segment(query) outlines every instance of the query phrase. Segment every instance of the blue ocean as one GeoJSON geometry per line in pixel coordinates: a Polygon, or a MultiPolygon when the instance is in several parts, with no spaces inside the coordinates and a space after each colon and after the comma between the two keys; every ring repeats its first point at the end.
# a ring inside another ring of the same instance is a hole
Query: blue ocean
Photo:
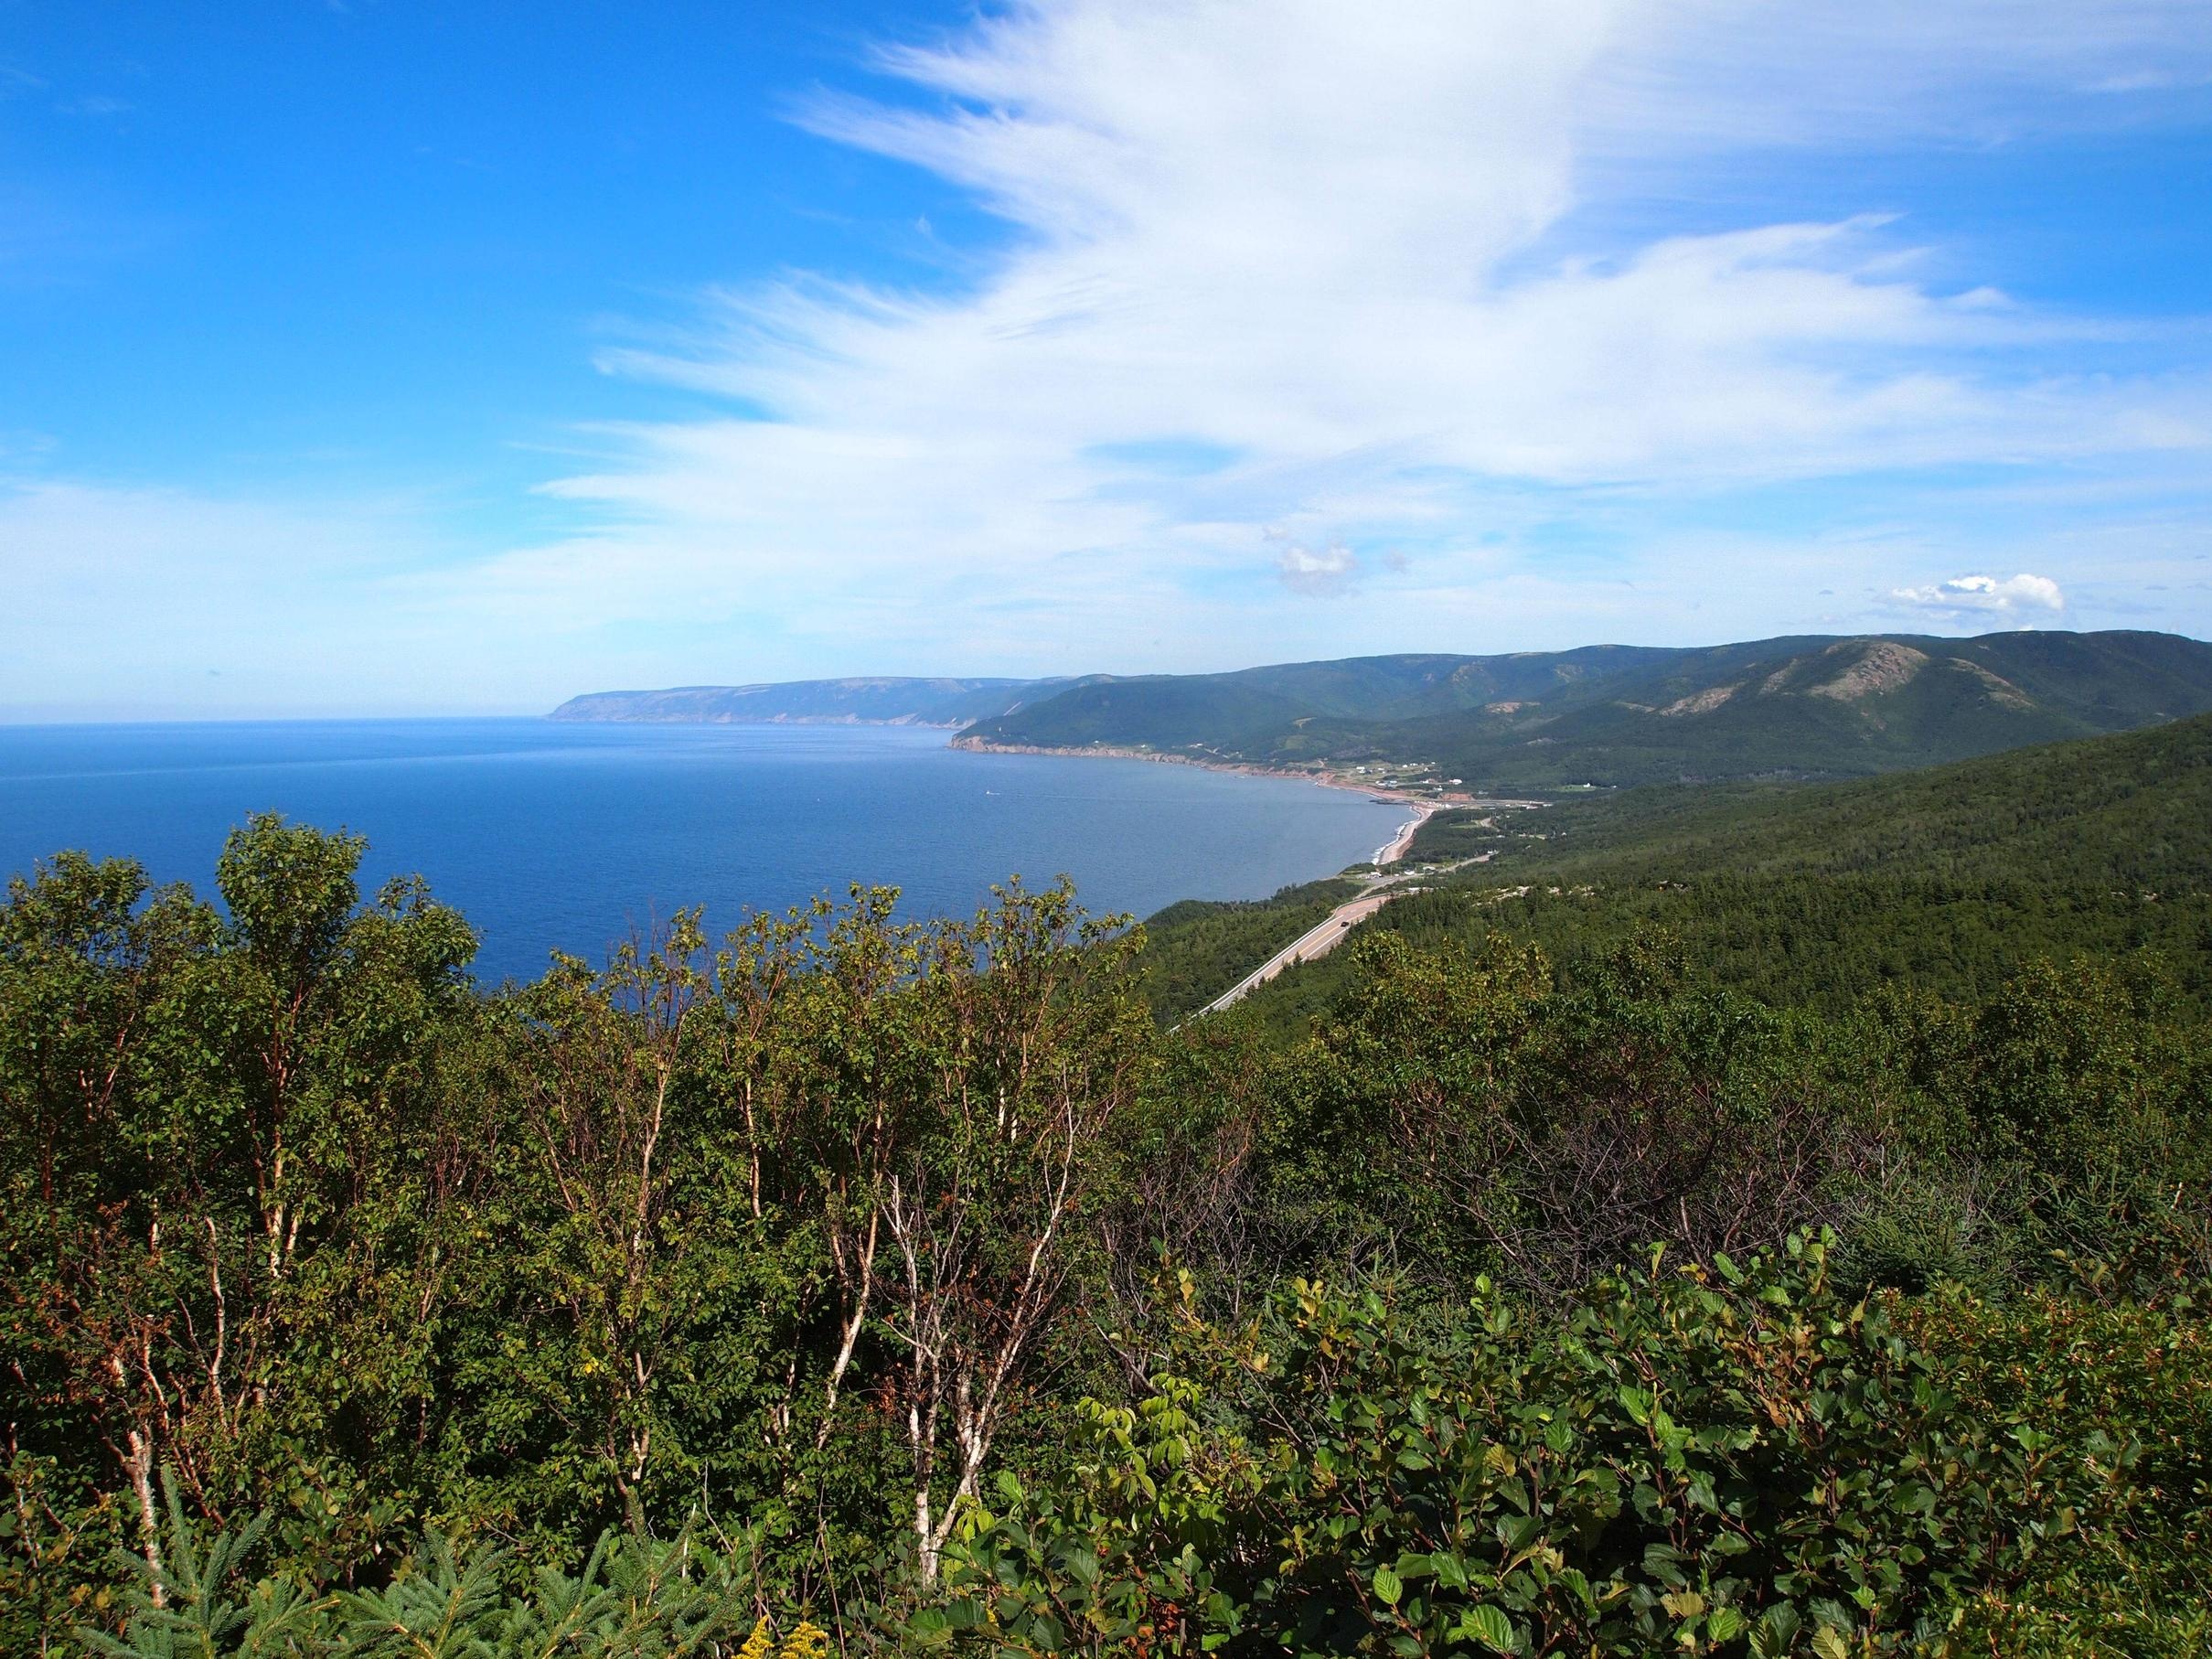
{"type": "Polygon", "coordinates": [[[908,915],[966,914],[1010,874],[1038,885],[1064,872],[1092,912],[1147,914],[1181,897],[1254,898],[1370,857],[1404,821],[1404,809],[1309,784],[1137,761],[977,754],[948,748],[946,732],[899,727],[583,725],[526,719],[0,727],[0,873],[21,873],[61,848],[138,859],[156,881],[185,880],[212,897],[215,862],[228,830],[256,810],[368,837],[364,890],[393,873],[419,872],[480,932],[479,979],[535,978],[556,947],[593,958],[684,906],[705,904],[710,933],[735,926],[748,909],[781,909],[858,882],[900,886],[908,915]]]}

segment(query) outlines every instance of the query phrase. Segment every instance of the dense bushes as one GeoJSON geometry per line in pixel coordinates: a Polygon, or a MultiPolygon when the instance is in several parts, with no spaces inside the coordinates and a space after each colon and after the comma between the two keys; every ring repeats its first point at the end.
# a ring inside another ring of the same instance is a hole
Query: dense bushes
{"type": "Polygon", "coordinates": [[[875,1590],[892,1552],[926,1565],[1030,1395],[1028,1367],[1054,1343],[1064,1284],[1095,1245],[1102,1138],[1130,1097],[1150,1020],[1127,988],[1129,946],[1076,915],[1065,891],[1010,894],[973,924],[895,925],[886,893],[861,893],[846,911],[758,920],[710,955],[691,919],[597,974],[573,962],[513,996],[480,998],[459,971],[473,944],[464,925],[407,885],[356,904],[357,843],[262,819],[234,837],[221,866],[222,913],[177,892],[149,895],[134,868],[69,859],[15,888],[0,921],[0,1361],[9,1371],[10,1584],[0,1618],[51,1624],[59,1608],[86,1611],[119,1545],[160,1566],[157,1472],[167,1466],[190,1513],[213,1523],[271,1510],[262,1552],[313,1582],[373,1588],[428,1525],[513,1544],[518,1564],[575,1564],[600,1530],[680,1528],[696,1512],[737,1516],[756,1529],[768,1582],[821,1606],[875,1590]]]}
{"type": "Polygon", "coordinates": [[[1245,1333],[1197,1332],[1184,1355],[1208,1385],[1163,1376],[1138,1411],[1088,1405],[1093,1453],[1053,1483],[1003,1485],[998,1513],[978,1512],[950,1574],[953,1600],[914,1624],[914,1639],[1004,1653],[1105,1652],[1149,1643],[1163,1651],[1585,1654],[1908,1652],[1940,1643],[1969,1618],[2125,1556],[2145,1536],[2192,1548],[2212,1470],[2212,1370],[2197,1333],[2177,1342],[2173,1308],[2100,1313],[2091,1335],[2073,1304],[2042,1298],[2010,1314],[1957,1295],[1923,1309],[1890,1294],[1855,1300],[1836,1286],[1830,1239],[1796,1235],[1782,1250],[1672,1269],[1656,1253],[1646,1270],[1600,1281],[1554,1321],[1480,1283],[1472,1304],[1446,1321],[1302,1282],[1245,1333]]]}
{"type": "Polygon", "coordinates": [[[0,1649],[36,1652],[80,1626],[143,1654],[254,1651],[369,1654],[411,1619],[501,1652],[734,1652],[820,1625],[840,1644],[1107,1651],[1881,1652],[1946,1641],[2013,1651],[2181,1652],[2202,1628],[2207,1358],[2196,1286],[2212,1274],[2207,1043],[2195,1015],[2134,970],[2033,966],[1972,1002],[1899,987],[1825,1014],[1715,988],[1680,950],[1633,937],[1558,967],[1528,942],[1391,933],[1349,950],[1344,990],[1296,1043],[1240,1013],[1160,1034],[1142,995],[1140,938],[1084,921],[1067,892],[1011,893],[971,924],[896,924],[888,893],[749,925],[712,949],[694,915],[612,961],[487,997],[467,980],[468,929],[411,883],[359,902],[357,842],[256,819],[224,854],[219,909],[112,864],[59,859],[0,909],[0,1354],[10,1402],[0,1541],[0,1649]]]}

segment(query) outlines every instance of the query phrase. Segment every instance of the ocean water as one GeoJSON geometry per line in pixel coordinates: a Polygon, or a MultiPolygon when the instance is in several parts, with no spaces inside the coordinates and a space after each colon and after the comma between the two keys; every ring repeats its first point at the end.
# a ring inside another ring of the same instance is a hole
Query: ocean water
{"type": "Polygon", "coordinates": [[[483,936],[476,972],[486,981],[537,976],[555,947],[598,959],[617,941],[687,905],[705,904],[711,935],[735,926],[747,909],[782,909],[856,882],[900,886],[908,915],[967,914],[1010,874],[1037,885],[1067,872],[1092,912],[1148,914],[1181,897],[1254,898],[1365,859],[1390,840],[1405,813],[1351,791],[1138,761],[975,754],[950,749],[945,732],[895,727],[591,725],[508,719],[0,727],[0,874],[27,873],[35,861],[65,848],[139,860],[156,881],[187,880],[208,896],[225,833],[254,810],[367,836],[364,892],[392,873],[421,872],[483,936]]]}

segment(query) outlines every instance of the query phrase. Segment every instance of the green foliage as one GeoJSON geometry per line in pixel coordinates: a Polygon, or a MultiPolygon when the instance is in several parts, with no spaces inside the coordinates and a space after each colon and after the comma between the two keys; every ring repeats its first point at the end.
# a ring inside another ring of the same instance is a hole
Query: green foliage
{"type": "Polygon", "coordinates": [[[1202,1008],[1357,894],[1357,883],[1340,879],[1287,887],[1266,900],[1253,902],[1181,901],[1147,920],[1144,982],[1147,997],[1162,1022],[1172,1022],[1202,1008]]]}
{"type": "Polygon", "coordinates": [[[2072,1447],[2116,1448],[2106,1524],[2084,1528],[2036,1559],[2015,1583],[1988,1588],[1962,1609],[1956,1647],[1961,1653],[1998,1653],[2027,1659],[2078,1654],[2169,1659],[2203,1653],[2212,1630],[2212,1397],[2203,1382],[2212,1360],[2202,1309],[2188,1292],[2165,1288],[2136,1300],[2110,1301],[2110,1274],[2095,1263],[2082,1265],[2082,1294],[2035,1293],[2007,1304],[1979,1303],[1954,1296],[1923,1299],[1900,1309],[1917,1342],[1947,1359],[1954,1389],[1977,1407],[2032,1422],[2045,1450],[2064,1457],[2072,1447]]]}
{"type": "MultiPolygon", "coordinates": [[[[2202,1517],[2153,1475],[2202,1481],[2206,1353],[2196,1341],[2145,1377],[2133,1365],[2171,1330],[2160,1315],[2105,1315],[2105,1333],[2135,1338],[2099,1350],[2070,1331],[2068,1304],[2039,1303],[2010,1318],[1958,1297],[1929,1316],[1838,1291],[1832,1241],[1799,1235],[1784,1249],[1677,1271],[1662,1266],[1596,1284],[1563,1322],[1536,1319],[1488,1287],[1444,1329],[1427,1328],[1373,1293],[1349,1297],[1301,1283],[1256,1335],[1203,1333],[1196,1355],[1220,1377],[1216,1427],[1201,1428],[1199,1390],[1169,1377],[1137,1413],[1086,1405],[1095,1449],[1050,1489],[1008,1487],[1004,1514],[978,1515],[951,1578],[955,1600],[915,1631],[922,1641],[1000,1652],[1507,1653],[1820,1654],[1969,1650],[1955,1631],[1965,1616],[2087,1573],[2147,1526],[2202,1517]],[[2126,1406],[2052,1420],[2084,1390],[2123,1390],[2126,1406]],[[2024,1372],[2012,1360],[2022,1343],[2063,1348],[2069,1365],[2024,1372]]],[[[2162,1608],[2162,1625],[2199,1610],[2162,1608]]]]}
{"type": "Polygon", "coordinates": [[[972,1512],[948,1557],[942,1600],[908,1616],[896,1632],[903,1645],[924,1650],[984,1648],[1001,1654],[1192,1652],[1241,1630],[1241,1609],[1206,1563],[1222,1561],[1231,1547],[1233,1517],[1258,1491],[1258,1469],[1235,1438],[1204,1431],[1193,1415],[1200,1391],[1184,1380],[1163,1375],[1151,1394],[1131,1407],[1080,1400],[1073,1414],[1087,1450],[1074,1464],[1031,1484],[1002,1477],[996,1495],[1003,1514],[980,1506],[972,1512]]]}
{"type": "Polygon", "coordinates": [[[251,1567],[271,1527],[269,1515],[206,1538],[187,1517],[172,1487],[157,1566],[137,1560],[120,1636],[93,1628],[80,1632],[90,1653],[113,1659],[259,1659],[262,1655],[298,1659],[554,1659],[567,1654],[604,1659],[675,1659],[740,1653],[739,1632],[753,1630],[752,1584],[743,1557],[701,1548],[690,1532],[671,1541],[602,1536],[572,1575],[550,1565],[519,1575],[507,1553],[495,1547],[461,1548],[433,1531],[382,1589],[345,1591],[298,1574],[251,1577],[251,1567]]]}
{"type": "Polygon", "coordinates": [[[1599,875],[1617,882],[1685,881],[1716,874],[1860,876],[1903,867],[1961,883],[2025,877],[2126,891],[2202,891],[2212,873],[2212,836],[2206,830],[2206,808],[2212,803],[2212,719],[2197,716],[2121,735],[2023,750],[1891,777],[1804,787],[1748,785],[1659,787],[1575,799],[1500,819],[1522,842],[1518,862],[1582,881],[1599,875]]]}
{"type": "Polygon", "coordinates": [[[1443,810],[1430,815],[1417,829],[1405,858],[1409,865],[1493,856],[1511,842],[1512,832],[1518,827],[1523,808],[1500,808],[1490,810],[1462,808],[1443,810]]]}
{"type": "Polygon", "coordinates": [[[1322,1260],[1392,1260],[1448,1283],[1487,1270],[1547,1294],[1577,1285],[1655,1236],[1703,1253],[1774,1240],[1801,1221],[1835,1225],[1864,1278],[1912,1289],[1952,1278],[1993,1290],[2052,1279],[2056,1253],[2104,1258],[2132,1285],[2142,1272],[2212,1273],[2212,1060],[2202,1030],[2154,980],[2092,966],[2029,968],[1977,1005],[1892,990],[1834,1016],[1776,1010],[1685,977],[1682,956],[1645,940],[1559,968],[1510,937],[1424,950],[1388,930],[1347,952],[1350,984],[1298,1044],[1261,1049],[1244,1171],[1258,1212],[1246,1229],[1299,1228],[1322,1260]]]}
{"type": "MultiPolygon", "coordinates": [[[[1989,999],[2037,962],[2123,962],[2136,978],[2162,981],[2200,1014],[2212,1002],[2212,723],[2202,717],[2129,734],[2000,755],[1901,776],[1813,787],[1662,787],[1558,803],[1541,810],[1438,815],[1416,837],[1415,859],[1490,850],[1492,860],[1441,878],[1437,890],[1395,903],[1367,926],[1427,946],[1475,944],[1493,933],[1538,944],[1571,974],[1637,937],[1667,937],[1704,978],[1783,1007],[1841,1011],[1897,986],[1972,1001],[1989,999]]],[[[1298,1033],[1359,975],[1342,955],[1288,973],[1256,998],[1260,1018],[1278,1033],[1298,1033]]]]}
{"type": "Polygon", "coordinates": [[[1081,915],[1066,889],[1009,891],[973,922],[894,924],[892,892],[752,924],[711,953],[694,915],[598,971],[565,961],[539,984],[486,998],[463,976],[473,937],[413,883],[359,904],[353,880],[361,843],[260,819],[235,834],[220,863],[224,912],[147,886],[136,868],[65,856],[12,888],[0,925],[0,1356],[15,1389],[5,1575],[43,1628],[61,1615],[112,1621],[96,1563],[120,1543],[160,1572],[155,1466],[167,1463],[193,1515],[269,1515],[257,1543],[288,1576],[370,1591],[424,1524],[509,1539],[522,1563],[572,1571],[599,1531],[672,1526],[703,1504],[753,1514],[764,1573],[796,1600],[870,1594],[903,1557],[930,1553],[1027,1407],[1026,1368],[1044,1353],[1070,1275],[1090,1249],[1107,1127],[1132,1090],[1150,1022],[1128,986],[1136,939],[1081,915]],[[933,1505],[918,1534],[888,1495],[901,1487],[933,1505]]]}

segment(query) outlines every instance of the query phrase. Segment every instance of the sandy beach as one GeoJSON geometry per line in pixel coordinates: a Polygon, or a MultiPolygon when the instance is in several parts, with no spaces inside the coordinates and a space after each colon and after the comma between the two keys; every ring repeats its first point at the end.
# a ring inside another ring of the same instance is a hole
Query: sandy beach
{"type": "MultiPolygon", "coordinates": [[[[1377,852],[1373,861],[1378,866],[1396,862],[1408,852],[1420,828],[1435,814],[1445,809],[1441,805],[1427,802],[1409,802],[1413,807],[1414,815],[1399,830],[1391,841],[1377,852]]],[[[1395,799],[1404,798],[1394,795],[1389,797],[1395,799]]]]}

